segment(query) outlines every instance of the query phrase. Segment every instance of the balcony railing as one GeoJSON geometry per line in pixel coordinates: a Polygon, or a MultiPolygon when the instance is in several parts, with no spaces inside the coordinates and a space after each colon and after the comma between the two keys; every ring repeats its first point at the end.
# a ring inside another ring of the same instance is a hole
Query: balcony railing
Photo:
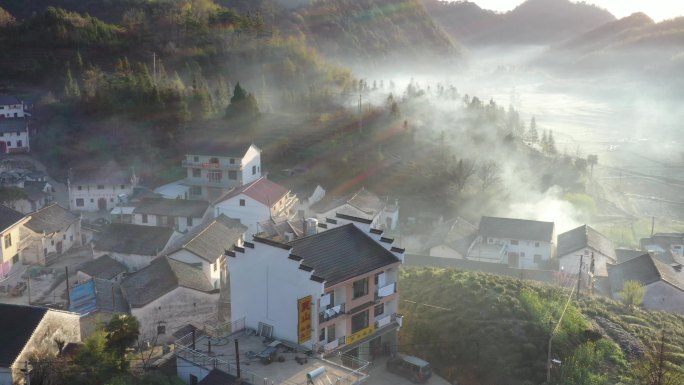
{"type": "Polygon", "coordinates": [[[401,327],[403,322],[403,317],[401,314],[393,313],[391,314],[375,320],[375,329],[379,329],[388,325],[392,323],[392,322],[396,322],[397,323],[399,327],[401,327]]]}
{"type": "Polygon", "coordinates": [[[390,283],[378,289],[375,294],[375,299],[378,299],[386,297],[396,293],[396,283],[390,283]]]}
{"type": "Polygon", "coordinates": [[[205,169],[212,170],[241,170],[242,168],[241,164],[238,163],[234,164],[222,163],[198,162],[183,160],[182,163],[182,167],[188,167],[205,169]]]}
{"type": "Polygon", "coordinates": [[[325,322],[329,320],[333,319],[339,316],[340,315],[344,314],[345,310],[345,303],[343,303],[338,305],[322,311],[319,314],[319,322],[325,322]]]}

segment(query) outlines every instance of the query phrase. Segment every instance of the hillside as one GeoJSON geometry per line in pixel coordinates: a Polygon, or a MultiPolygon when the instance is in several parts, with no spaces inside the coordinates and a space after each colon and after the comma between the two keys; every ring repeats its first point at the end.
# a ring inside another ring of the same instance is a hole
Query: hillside
{"type": "MultiPolygon", "coordinates": [[[[564,309],[569,292],[556,287],[487,274],[438,269],[410,268],[402,271],[400,285],[404,323],[400,336],[400,350],[428,359],[439,374],[451,381],[458,378],[459,384],[542,384],[546,378],[546,360],[549,334],[564,309]]],[[[675,372],[684,373],[684,316],[633,309],[604,298],[583,296],[581,300],[571,302],[553,339],[552,357],[561,361],[561,366],[552,369],[552,384],[591,384],[595,385],[644,384],[643,375],[651,370],[649,357],[660,341],[662,329],[665,333],[664,355],[675,372]]],[[[564,281],[565,287],[574,287],[574,281],[564,281]]]]}
{"type": "Polygon", "coordinates": [[[498,14],[480,9],[476,4],[467,1],[449,2],[430,0],[423,0],[431,14],[439,24],[455,38],[461,40],[467,46],[511,44],[516,45],[540,45],[553,44],[578,35],[615,19],[608,11],[583,2],[575,3],[568,0],[527,0],[514,9],[504,14],[498,14]]]}

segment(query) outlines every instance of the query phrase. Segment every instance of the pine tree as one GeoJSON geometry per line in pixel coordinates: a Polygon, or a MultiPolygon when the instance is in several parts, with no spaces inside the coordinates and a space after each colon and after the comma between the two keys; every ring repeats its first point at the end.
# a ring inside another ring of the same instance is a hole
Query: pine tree
{"type": "Polygon", "coordinates": [[[539,141],[539,136],[538,134],[536,121],[535,117],[532,117],[530,123],[530,127],[527,133],[527,139],[531,142],[535,143],[539,141]]]}
{"type": "Polygon", "coordinates": [[[555,142],[552,131],[549,131],[548,139],[547,140],[548,154],[551,155],[556,155],[557,153],[555,142]]]}
{"type": "Polygon", "coordinates": [[[235,86],[230,103],[226,110],[226,116],[230,118],[241,117],[253,117],[259,114],[258,104],[253,94],[247,92],[241,87],[239,81],[235,86]]]}

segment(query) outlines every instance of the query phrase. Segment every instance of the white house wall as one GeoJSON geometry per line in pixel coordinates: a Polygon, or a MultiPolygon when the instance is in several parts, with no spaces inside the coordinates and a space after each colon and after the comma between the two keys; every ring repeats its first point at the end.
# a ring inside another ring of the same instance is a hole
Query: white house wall
{"type": "Polygon", "coordinates": [[[36,233],[28,229],[31,239],[27,247],[22,251],[21,256],[23,261],[29,263],[44,263],[46,254],[57,253],[60,241],[62,245],[62,253],[66,252],[75,246],[80,246],[82,241],[81,236],[81,223],[78,219],[77,221],[61,230],[51,234],[36,233]]]}
{"type": "Polygon", "coordinates": [[[133,187],[130,183],[124,184],[124,188],[121,188],[122,185],[104,185],[104,189],[98,189],[97,185],[79,185],[75,183],[68,183],[69,195],[69,204],[71,210],[95,212],[100,210],[98,203],[101,198],[106,202],[106,210],[109,211],[119,203],[119,194],[131,195],[133,191],[133,187]],[[77,206],[77,199],[83,199],[84,206],[77,206]],[[77,189],[80,186],[81,190],[77,189]]]}
{"type": "Polygon", "coordinates": [[[218,267],[219,261],[218,257],[215,263],[210,263],[204,259],[189,251],[184,249],[178,251],[168,255],[169,258],[189,264],[201,264],[203,272],[214,288],[219,288],[221,276],[220,268],[218,267]],[[217,268],[214,270],[214,265],[217,268]]]}
{"type": "Polygon", "coordinates": [[[172,334],[180,328],[188,324],[192,324],[199,327],[206,323],[215,323],[217,319],[217,306],[219,297],[219,293],[206,293],[182,287],[178,287],[140,308],[132,308],[131,312],[140,322],[141,328],[140,341],[153,341],[157,338],[156,343],[167,343],[173,340],[172,334]],[[157,325],[165,325],[165,334],[157,336],[157,325]]]}
{"type": "Polygon", "coordinates": [[[258,227],[257,223],[266,220],[270,218],[270,209],[265,205],[244,194],[240,194],[236,196],[215,205],[214,212],[215,218],[222,214],[232,218],[239,219],[243,225],[248,227],[245,233],[245,239],[251,239],[251,236],[257,233],[258,227]],[[245,206],[240,206],[240,199],[245,199],[245,206]]]}
{"type": "Polygon", "coordinates": [[[260,159],[260,152],[256,150],[255,146],[250,146],[250,147],[244,157],[242,158],[241,163],[243,168],[242,173],[242,178],[243,184],[247,184],[253,182],[261,177],[261,172],[260,168],[261,164],[260,159]],[[253,167],[255,167],[255,171],[253,173],[253,167]]]}
{"type": "Polygon", "coordinates": [[[643,306],[648,309],[684,314],[684,292],[665,282],[661,281],[657,281],[646,286],[646,293],[643,302],[643,306]]]}
{"type": "MultiPolygon", "coordinates": [[[[245,317],[246,326],[256,330],[260,321],[273,326],[273,336],[279,339],[298,343],[298,299],[311,295],[313,307],[324,290],[323,284],[310,280],[311,273],[299,269],[299,262],[288,258],[289,251],[263,244],[255,243],[255,249],[245,248],[245,253],[236,252],[236,257],[228,257],[231,295],[231,312],[233,320],[245,317]]],[[[316,342],[317,312],[312,308],[312,325],[311,340],[300,343],[309,346],[316,342]]]]}
{"type": "Polygon", "coordinates": [[[518,245],[514,245],[511,243],[512,239],[504,238],[502,239],[489,237],[484,239],[485,242],[499,244],[504,244],[508,246],[507,250],[509,254],[509,261],[510,259],[510,253],[519,253],[519,263],[517,267],[523,269],[535,269],[539,267],[537,263],[534,262],[534,255],[540,255],[540,259],[544,261],[551,259],[552,255],[553,247],[552,243],[517,239],[518,245]],[[538,243],[539,247],[534,245],[538,243]]]}
{"type": "Polygon", "coordinates": [[[29,115],[25,113],[24,106],[23,102],[19,104],[5,105],[0,105],[0,116],[7,118],[22,118],[29,115]]]}
{"type": "Polygon", "coordinates": [[[606,265],[608,262],[613,263],[609,258],[597,251],[589,247],[584,247],[584,248],[568,254],[559,257],[559,268],[562,268],[562,271],[570,273],[577,274],[579,270],[580,259],[580,255],[584,256],[582,261],[583,267],[583,272],[586,273],[591,264],[591,254],[594,253],[594,274],[598,276],[607,276],[607,269],[606,265]]]}
{"type": "Polygon", "coordinates": [[[133,272],[141,269],[149,265],[152,260],[156,258],[156,256],[149,256],[129,254],[120,253],[105,251],[97,251],[96,249],[94,257],[97,258],[103,255],[107,254],[113,259],[119,262],[125,266],[129,272],[133,272]]]}
{"type": "Polygon", "coordinates": [[[464,256],[460,253],[449,247],[445,245],[439,245],[431,248],[429,252],[429,256],[436,257],[446,258],[459,259],[464,259],[464,256]]]}

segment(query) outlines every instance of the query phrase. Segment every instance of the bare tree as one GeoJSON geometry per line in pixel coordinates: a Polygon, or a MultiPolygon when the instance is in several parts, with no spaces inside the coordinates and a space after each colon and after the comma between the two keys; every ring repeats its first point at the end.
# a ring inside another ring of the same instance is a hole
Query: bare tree
{"type": "Polygon", "coordinates": [[[481,163],[477,171],[478,176],[481,181],[481,187],[482,191],[485,191],[492,186],[497,184],[501,181],[500,174],[500,169],[497,162],[494,160],[488,160],[487,162],[481,163]]]}
{"type": "Polygon", "coordinates": [[[684,373],[677,369],[669,361],[669,357],[671,353],[668,349],[665,339],[665,331],[661,330],[660,338],[657,346],[644,358],[643,363],[638,372],[640,384],[647,385],[678,385],[684,383],[684,373]]]}

